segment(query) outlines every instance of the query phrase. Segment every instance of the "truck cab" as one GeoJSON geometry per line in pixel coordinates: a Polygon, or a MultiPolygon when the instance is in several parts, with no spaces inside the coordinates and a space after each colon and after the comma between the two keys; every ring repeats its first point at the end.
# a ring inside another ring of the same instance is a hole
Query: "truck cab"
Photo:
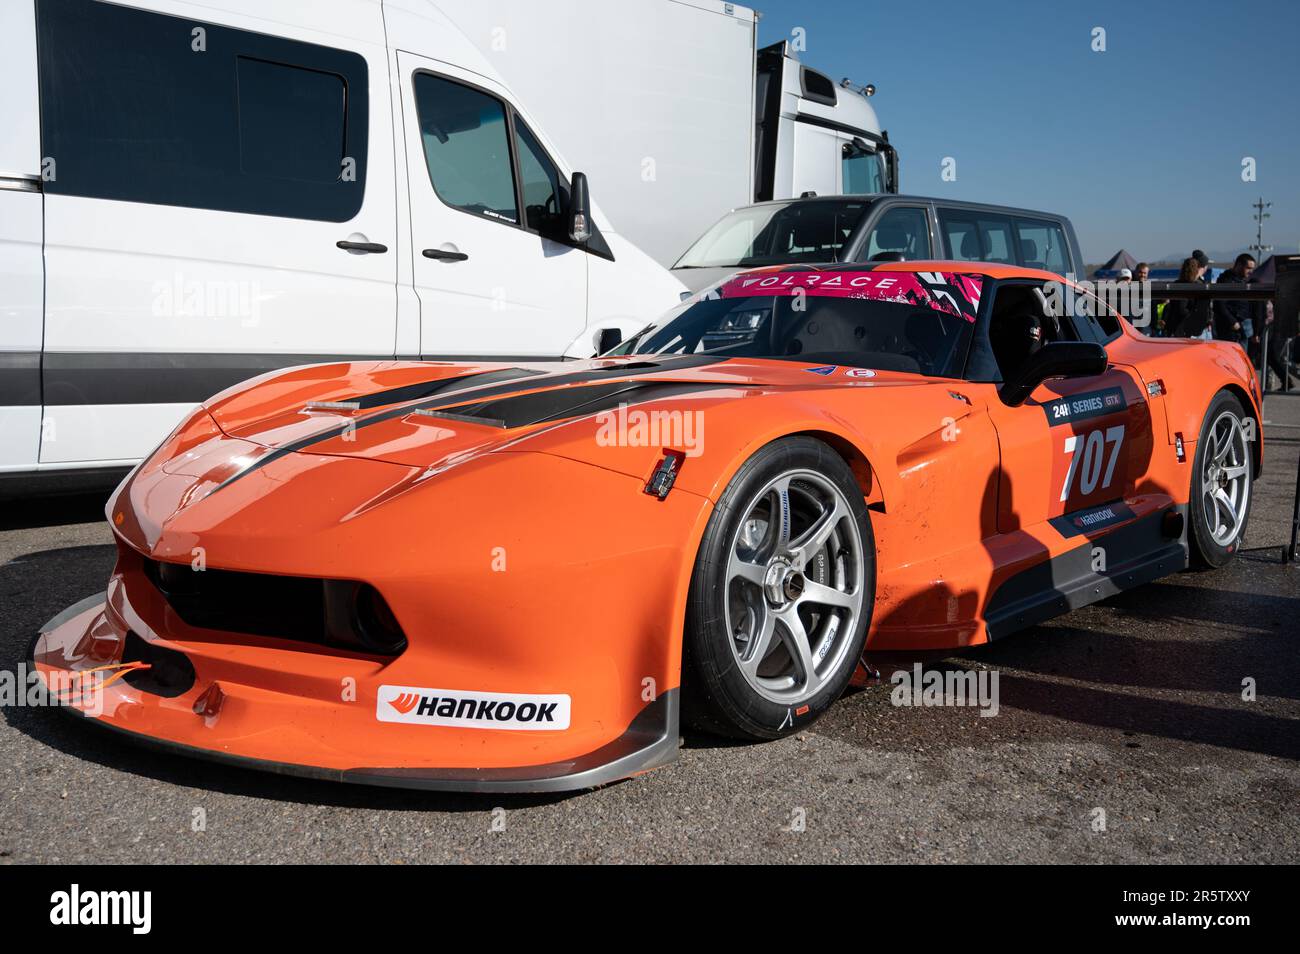
{"type": "Polygon", "coordinates": [[[755,201],[801,197],[806,194],[829,195],[898,192],[898,156],[867,97],[874,93],[874,86],[855,87],[847,78],[836,85],[827,75],[800,63],[787,40],[758,50],[756,60],[755,117],[755,201]]]}

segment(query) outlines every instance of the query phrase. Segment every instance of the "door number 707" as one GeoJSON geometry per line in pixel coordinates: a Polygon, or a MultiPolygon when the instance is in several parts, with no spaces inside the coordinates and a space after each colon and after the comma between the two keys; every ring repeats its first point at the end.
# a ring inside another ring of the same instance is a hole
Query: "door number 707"
{"type": "Polygon", "coordinates": [[[1079,491],[1082,496],[1091,495],[1098,487],[1105,488],[1110,486],[1121,446],[1124,440],[1125,426],[1121,424],[1109,427],[1104,430],[1096,429],[1084,435],[1071,435],[1065,439],[1064,452],[1071,458],[1060,497],[1061,502],[1066,501],[1070,494],[1077,472],[1079,481],[1079,491]],[[1111,445],[1109,455],[1105,460],[1104,475],[1102,469],[1106,445],[1111,445]],[[1081,440],[1083,444],[1082,454],[1077,452],[1081,440]]]}

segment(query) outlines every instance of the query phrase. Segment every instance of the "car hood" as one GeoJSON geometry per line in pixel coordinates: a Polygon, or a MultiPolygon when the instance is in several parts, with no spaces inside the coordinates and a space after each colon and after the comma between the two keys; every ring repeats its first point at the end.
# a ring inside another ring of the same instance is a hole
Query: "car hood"
{"type": "Polygon", "coordinates": [[[587,503],[576,466],[598,469],[630,494],[639,496],[669,455],[678,459],[674,491],[716,500],[736,467],[761,445],[791,433],[817,433],[861,448],[867,459],[893,460],[897,445],[910,443],[968,408],[949,382],[912,374],[774,360],[685,355],[529,364],[374,362],[311,366],[263,376],[208,400],[129,477],[110,504],[109,515],[120,535],[147,554],[184,553],[220,528],[232,540],[282,540],[360,517],[442,487],[439,506],[452,506],[472,488],[492,487],[528,501],[558,479],[579,510],[587,503]],[[876,431],[890,433],[886,446],[878,445],[876,431]]]}
{"type": "Polygon", "coordinates": [[[515,364],[464,364],[397,362],[319,366],[295,370],[217,397],[206,408],[224,436],[254,446],[256,459],[293,452],[373,459],[408,466],[441,469],[482,453],[506,450],[531,450],[547,443],[540,436],[576,421],[615,415],[631,407],[678,407],[701,401],[711,406],[745,397],[850,386],[897,387],[926,381],[917,375],[859,371],[860,377],[846,377],[848,369],[763,359],[720,359],[705,355],[641,356],[558,363],[515,364]]]}

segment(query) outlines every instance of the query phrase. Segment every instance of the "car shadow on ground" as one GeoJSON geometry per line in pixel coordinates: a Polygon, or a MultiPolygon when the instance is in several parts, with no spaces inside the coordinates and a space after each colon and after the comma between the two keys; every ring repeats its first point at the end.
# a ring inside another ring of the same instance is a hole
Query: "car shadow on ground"
{"type": "Polygon", "coordinates": [[[1138,735],[1300,761],[1300,736],[1294,719],[1277,713],[1276,702],[1300,699],[1300,658],[1294,647],[1300,598],[1224,589],[1234,577],[1219,577],[1220,589],[1189,584],[1196,576],[1180,575],[1114,596],[1093,607],[1046,625],[1032,627],[991,644],[957,652],[868,654],[882,672],[881,684],[842,698],[811,731],[860,747],[900,751],[992,748],[1006,742],[1097,744],[1139,749],[1138,735]],[[984,720],[975,707],[950,705],[917,708],[892,704],[891,670],[910,669],[915,659],[925,671],[984,669],[998,671],[999,717],[984,720]],[[1254,679],[1258,702],[1242,699],[1245,678],[1254,679]],[[1216,695],[1211,703],[1194,696],[1216,695]]]}
{"type": "Polygon", "coordinates": [[[1123,631],[1057,625],[1037,627],[965,653],[951,654],[955,658],[1118,688],[1203,692],[1241,693],[1243,677],[1255,677],[1261,695],[1300,700],[1300,656],[1294,652],[1295,621],[1300,617],[1300,598],[1204,589],[1161,581],[1113,597],[1100,604],[1115,611],[1127,628],[1123,631]],[[1161,630],[1179,634],[1177,639],[1159,636],[1161,630]]]}

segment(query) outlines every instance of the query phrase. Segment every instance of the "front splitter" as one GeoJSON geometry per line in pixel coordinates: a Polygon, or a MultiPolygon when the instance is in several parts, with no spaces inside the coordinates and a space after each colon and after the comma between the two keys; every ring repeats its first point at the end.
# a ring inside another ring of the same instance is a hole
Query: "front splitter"
{"type": "MultiPolygon", "coordinates": [[[[181,743],[129,730],[67,705],[57,706],[64,712],[111,734],[155,750],[268,773],[366,785],[434,791],[492,793],[555,793],[593,788],[649,771],[675,760],[679,743],[679,690],[674,687],[647,704],[618,738],[578,758],[525,766],[484,768],[375,767],[335,768],[263,759],[181,743]]],[[[28,662],[35,670],[42,640],[55,630],[105,603],[104,593],[81,600],[44,624],[28,650],[28,662]]]]}

